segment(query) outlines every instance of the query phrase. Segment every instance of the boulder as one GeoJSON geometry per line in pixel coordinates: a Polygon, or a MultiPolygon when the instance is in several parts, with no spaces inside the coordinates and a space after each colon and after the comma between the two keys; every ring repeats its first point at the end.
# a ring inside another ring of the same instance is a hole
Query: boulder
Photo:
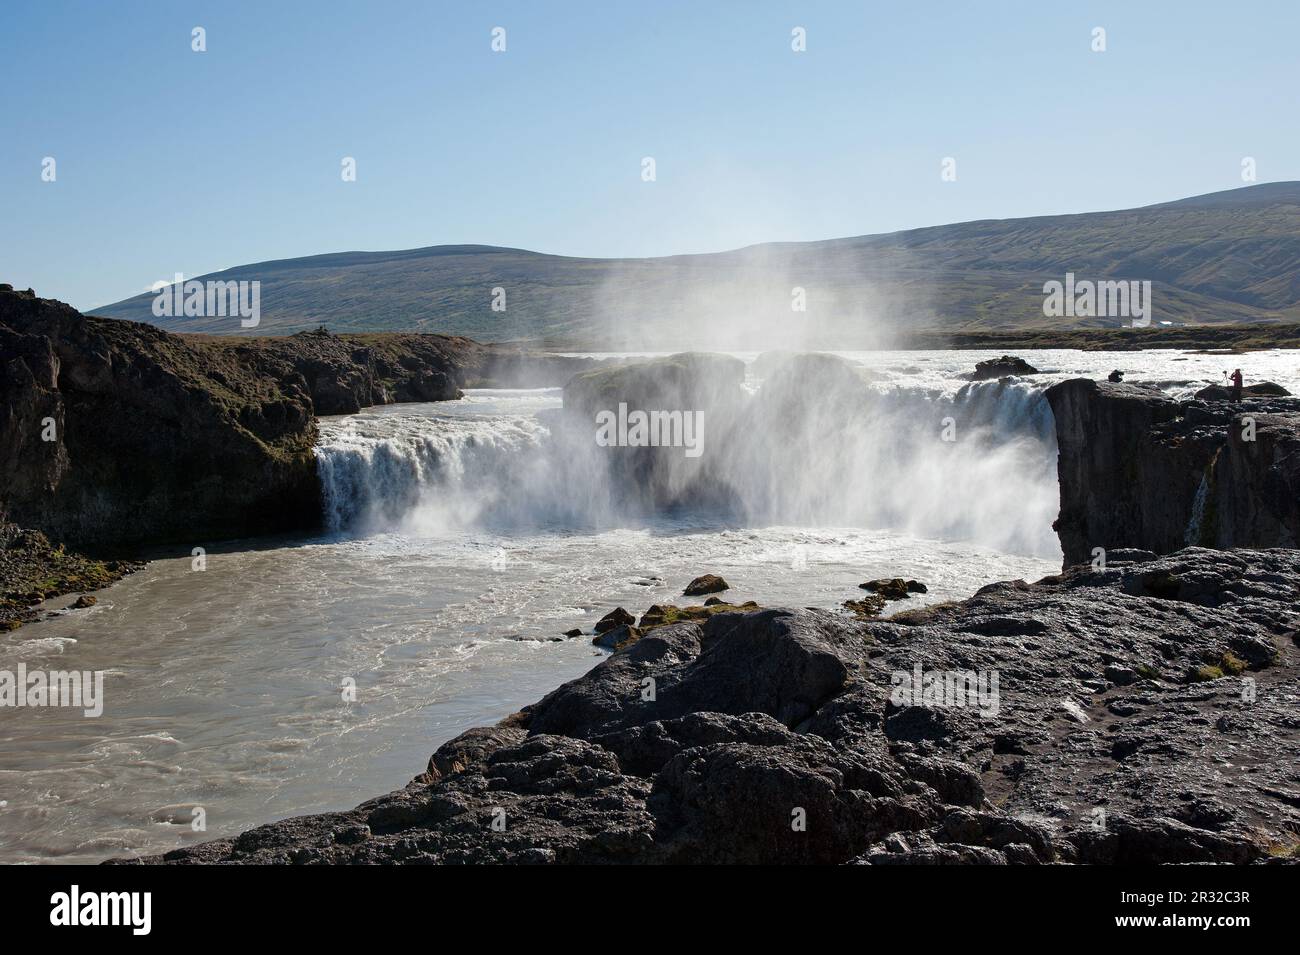
{"type": "Polygon", "coordinates": [[[593,645],[606,649],[615,650],[622,649],[640,640],[643,634],[643,630],[630,624],[623,624],[603,631],[598,631],[598,635],[592,639],[593,645]]]}
{"type": "Polygon", "coordinates": [[[683,592],[684,596],[700,596],[717,593],[730,589],[728,584],[722,577],[712,574],[707,574],[696,578],[687,585],[683,592]]]}
{"type": "MultiPolygon", "coordinates": [[[[1284,387],[1272,382],[1261,382],[1243,387],[1242,392],[1243,397],[1288,397],[1292,394],[1284,387]]],[[[1195,393],[1194,397],[1199,400],[1214,401],[1227,401],[1232,399],[1232,388],[1220,385],[1210,385],[1195,393]]]]}
{"type": "Polygon", "coordinates": [[[635,618],[622,607],[617,607],[599,620],[594,627],[595,634],[603,634],[617,627],[631,624],[635,622],[635,618]]]}
{"type": "Polygon", "coordinates": [[[905,580],[901,578],[882,578],[861,583],[859,587],[876,594],[888,600],[896,600],[903,599],[915,593],[926,593],[928,589],[925,584],[915,580],[905,580]]]}
{"type": "Polygon", "coordinates": [[[977,381],[1012,376],[1021,376],[1039,374],[1038,370],[1023,359],[1015,356],[1004,355],[999,358],[982,361],[977,363],[972,379],[977,381]]]}

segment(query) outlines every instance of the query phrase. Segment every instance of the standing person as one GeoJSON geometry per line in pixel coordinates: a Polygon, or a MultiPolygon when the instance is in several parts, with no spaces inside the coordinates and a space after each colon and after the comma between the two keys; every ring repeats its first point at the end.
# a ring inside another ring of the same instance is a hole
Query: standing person
{"type": "Polygon", "coordinates": [[[1240,402],[1242,398],[1243,380],[1243,375],[1239,368],[1234,371],[1230,377],[1232,384],[1232,400],[1235,402],[1240,402]]]}

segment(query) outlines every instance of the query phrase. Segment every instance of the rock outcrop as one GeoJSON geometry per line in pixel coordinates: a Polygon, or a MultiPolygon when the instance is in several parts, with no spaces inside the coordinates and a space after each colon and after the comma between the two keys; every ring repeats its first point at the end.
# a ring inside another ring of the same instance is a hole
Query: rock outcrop
{"type": "Polygon", "coordinates": [[[1173,399],[1155,389],[1074,378],[1046,391],[1056,420],[1061,507],[1056,526],[1067,565],[1094,560],[1095,549],[1137,548],[1162,555],[1191,544],[1213,547],[1295,547],[1300,539],[1300,400],[1281,398],[1248,398],[1239,404],[1173,399]]]}
{"type": "Polygon", "coordinates": [[[1296,854],[1300,807],[1294,770],[1300,755],[1296,590],[1300,553],[1284,550],[1226,552],[1192,548],[1162,559],[1114,554],[1103,573],[1082,565],[1034,584],[1017,581],[989,585],[969,599],[869,622],[821,611],[765,610],[660,626],[496,727],[473,729],[438,748],[425,772],[404,789],[349,810],[291,819],[142,861],[154,863],[922,863],[967,864],[1254,862],[1296,854]],[[1231,657],[1241,674],[1203,682],[1201,669],[1231,657]]]}
{"type": "Polygon", "coordinates": [[[277,379],[250,367],[227,350],[169,334],[148,325],[85,317],[67,305],[15,292],[0,292],[0,349],[5,366],[0,422],[0,504],[13,522],[45,532],[51,538],[97,549],[144,541],[180,540],[197,545],[215,536],[230,537],[311,526],[320,519],[320,501],[312,448],[316,434],[310,396],[301,378],[277,379]]]}
{"type": "MultiPolygon", "coordinates": [[[[1292,394],[1284,387],[1272,382],[1262,382],[1243,387],[1242,392],[1243,397],[1288,397],[1292,394]]],[[[1194,398],[1207,401],[1225,401],[1232,400],[1232,389],[1219,385],[1210,385],[1196,392],[1194,398]]]]}
{"type": "Polygon", "coordinates": [[[999,358],[986,360],[977,363],[975,370],[971,376],[972,380],[978,381],[1011,376],[1025,376],[1039,373],[1039,370],[1023,359],[1015,356],[1005,355],[999,358]]]}
{"type": "Polygon", "coordinates": [[[718,593],[730,589],[725,579],[717,575],[711,574],[706,574],[692,580],[683,590],[684,596],[703,596],[718,593]]]}

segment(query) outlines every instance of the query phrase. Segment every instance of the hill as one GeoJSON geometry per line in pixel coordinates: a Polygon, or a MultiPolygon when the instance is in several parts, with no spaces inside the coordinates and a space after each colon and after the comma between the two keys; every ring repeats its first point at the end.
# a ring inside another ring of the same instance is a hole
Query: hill
{"type": "Polygon", "coordinates": [[[577,258],[480,245],[457,245],[388,252],[345,252],[243,265],[201,279],[261,281],[261,321],[246,331],[230,317],[155,318],[149,293],[94,310],[97,315],[151,322],[169,330],[230,334],[285,334],[325,325],[332,331],[426,331],[493,341],[527,340],[567,346],[632,348],[834,346],[887,344],[919,331],[970,334],[1002,330],[1104,328],[1128,323],[1116,318],[1048,318],[1043,311],[1043,283],[1073,273],[1082,280],[1151,280],[1155,321],[1182,325],[1300,321],[1300,182],[1262,184],[1130,210],[958,223],[887,234],[798,243],[769,243],[721,253],[640,259],[577,258]],[[794,288],[805,289],[807,311],[791,309],[794,288]],[[494,289],[504,289],[504,311],[492,309],[494,289]]]}

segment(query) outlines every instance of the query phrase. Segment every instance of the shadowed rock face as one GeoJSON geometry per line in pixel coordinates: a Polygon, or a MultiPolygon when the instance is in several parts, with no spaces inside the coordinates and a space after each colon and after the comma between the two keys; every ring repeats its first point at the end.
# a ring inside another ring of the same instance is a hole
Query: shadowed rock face
{"type": "Polygon", "coordinates": [[[230,537],[310,525],[319,519],[320,504],[312,448],[316,434],[310,397],[300,378],[283,382],[247,368],[232,356],[144,325],[85,317],[65,304],[0,290],[0,326],[5,360],[0,475],[0,503],[15,523],[40,529],[51,537],[96,549],[133,541],[181,539],[198,545],[211,535],[230,537]]]}
{"type": "Polygon", "coordinates": [[[1165,558],[1115,553],[1102,574],[1082,566],[1032,585],[1021,581],[990,585],[968,600],[865,623],[819,611],[759,611],[661,627],[496,727],[471,730],[437,750],[426,773],[404,789],[343,812],[291,819],[145,861],[181,863],[510,862],[842,863],[1253,862],[1296,850],[1300,806],[1295,774],[1300,748],[1296,599],[1300,554],[1285,550],[1227,552],[1191,548],[1165,558]],[[894,687],[920,667],[929,679],[956,671],[998,676],[997,695],[978,700],[935,696],[899,697],[894,687]],[[1238,670],[1240,675],[1202,682],[1209,664],[1238,670]]]}
{"type": "Polygon", "coordinates": [[[1168,554],[1190,543],[1221,548],[1295,546],[1300,538],[1300,401],[1284,398],[1251,398],[1239,403],[1174,400],[1155,390],[1133,385],[1077,379],[1055,385],[1046,392],[1056,419],[1061,508],[1056,524],[1067,566],[1092,560],[1094,548],[1137,548],[1168,554]]]}

